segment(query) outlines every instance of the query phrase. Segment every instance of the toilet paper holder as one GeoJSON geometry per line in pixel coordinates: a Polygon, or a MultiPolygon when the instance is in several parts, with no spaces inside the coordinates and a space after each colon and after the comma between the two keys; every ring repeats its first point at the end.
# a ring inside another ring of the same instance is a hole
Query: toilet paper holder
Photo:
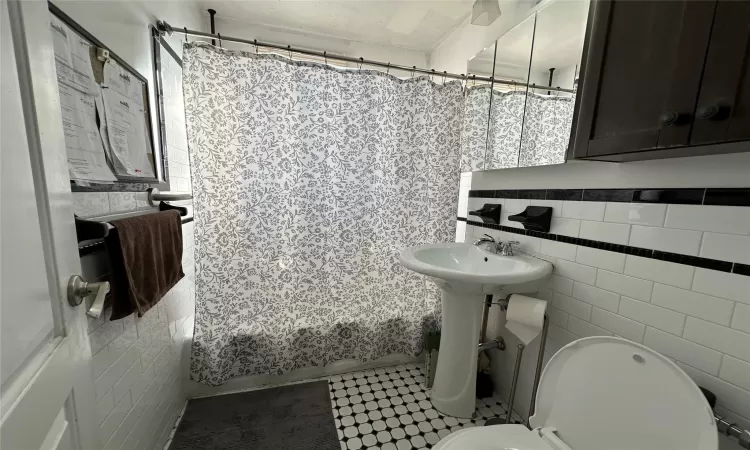
{"type": "MultiPolygon", "coordinates": [[[[528,416],[531,417],[535,411],[535,404],[541,373],[543,367],[544,355],[549,327],[549,317],[545,311],[543,322],[540,345],[535,371],[528,416]]],[[[525,348],[525,344],[519,343],[517,347],[517,352],[511,384],[511,390],[508,403],[508,411],[506,417],[506,424],[512,423],[512,418],[513,408],[520,369],[523,352],[525,348]]],[[[507,310],[511,296],[515,294],[509,294],[503,299],[493,303],[493,296],[488,294],[485,298],[485,302],[481,330],[481,336],[483,340],[486,332],[489,310],[492,305],[499,305],[502,310],[507,310]]],[[[528,427],[528,419],[526,424],[528,427]]]]}

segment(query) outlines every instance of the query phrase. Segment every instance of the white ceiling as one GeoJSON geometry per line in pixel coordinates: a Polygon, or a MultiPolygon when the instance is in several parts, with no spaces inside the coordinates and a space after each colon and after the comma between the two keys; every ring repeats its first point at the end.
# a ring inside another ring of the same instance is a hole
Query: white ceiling
{"type": "Polygon", "coordinates": [[[537,12],[536,27],[534,32],[534,17],[530,17],[498,39],[497,65],[528,67],[532,44],[533,34],[533,56],[531,60],[531,70],[545,70],[552,67],[561,68],[580,63],[585,35],[589,2],[585,0],[556,0],[537,12]]]}
{"type": "Polygon", "coordinates": [[[471,11],[473,0],[413,0],[409,1],[397,0],[274,0],[241,0],[200,1],[202,9],[211,8],[217,10],[217,18],[241,21],[250,24],[262,25],[311,34],[403,48],[425,52],[432,51],[457,27],[467,18],[471,11]]]}

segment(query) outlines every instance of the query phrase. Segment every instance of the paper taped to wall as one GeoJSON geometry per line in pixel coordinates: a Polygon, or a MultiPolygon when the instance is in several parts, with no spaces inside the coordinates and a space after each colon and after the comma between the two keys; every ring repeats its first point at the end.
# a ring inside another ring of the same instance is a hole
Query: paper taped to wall
{"type": "Polygon", "coordinates": [[[148,153],[148,140],[144,114],[141,83],[115,64],[107,63],[104,68],[105,84],[102,90],[102,101],[105,113],[106,129],[105,133],[108,137],[110,156],[118,174],[134,177],[154,178],[154,173],[148,153]]]}
{"type": "Polygon", "coordinates": [[[107,164],[103,143],[96,122],[95,97],[62,83],[58,83],[65,142],[70,179],[84,181],[114,182],[116,178],[107,164]]]}
{"type": "Polygon", "coordinates": [[[90,43],[72,30],[55,16],[50,14],[51,33],[53,40],[57,76],[60,83],[91,95],[98,95],[97,85],[95,81],[90,56],[90,43]]]}
{"type": "Polygon", "coordinates": [[[110,89],[115,91],[122,96],[127,98],[140,108],[143,109],[143,92],[141,82],[124,69],[118,64],[112,62],[105,64],[103,72],[104,76],[103,85],[110,89]]]}

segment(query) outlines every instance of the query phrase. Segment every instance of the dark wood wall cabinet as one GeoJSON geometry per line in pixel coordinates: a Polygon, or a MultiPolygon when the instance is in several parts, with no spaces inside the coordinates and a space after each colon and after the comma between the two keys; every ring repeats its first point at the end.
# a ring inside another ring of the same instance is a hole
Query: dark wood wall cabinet
{"type": "Polygon", "coordinates": [[[582,86],[578,100],[578,110],[569,157],[573,159],[589,159],[611,161],[628,161],[750,151],[750,145],[713,145],[750,140],[750,0],[672,0],[668,1],[592,0],[587,41],[582,69],[582,86]]]}

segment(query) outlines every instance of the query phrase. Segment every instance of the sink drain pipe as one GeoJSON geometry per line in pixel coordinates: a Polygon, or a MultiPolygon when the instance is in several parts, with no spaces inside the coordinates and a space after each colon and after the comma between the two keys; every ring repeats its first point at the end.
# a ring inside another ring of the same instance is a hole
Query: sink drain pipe
{"type": "Polygon", "coordinates": [[[481,342],[485,338],[488,321],[489,311],[492,304],[493,295],[486,295],[485,300],[480,335],[479,339],[478,350],[480,353],[491,349],[498,349],[502,351],[506,348],[504,340],[501,336],[499,336],[487,342],[481,342]]]}
{"type": "MultiPolygon", "coordinates": [[[[490,307],[494,304],[500,306],[502,310],[507,310],[510,298],[514,294],[509,294],[505,299],[493,304],[493,295],[486,295],[485,299],[480,338],[480,342],[478,346],[480,352],[496,348],[504,351],[506,347],[503,338],[500,336],[490,341],[482,343],[486,332],[490,307]]],[[[544,357],[549,328],[549,316],[545,311],[542,332],[540,338],[540,346],[537,359],[529,409],[529,418],[535,413],[535,404],[539,383],[544,361],[544,357]]],[[[523,353],[525,346],[519,343],[513,374],[506,423],[511,423],[513,407],[523,353]]]]}

